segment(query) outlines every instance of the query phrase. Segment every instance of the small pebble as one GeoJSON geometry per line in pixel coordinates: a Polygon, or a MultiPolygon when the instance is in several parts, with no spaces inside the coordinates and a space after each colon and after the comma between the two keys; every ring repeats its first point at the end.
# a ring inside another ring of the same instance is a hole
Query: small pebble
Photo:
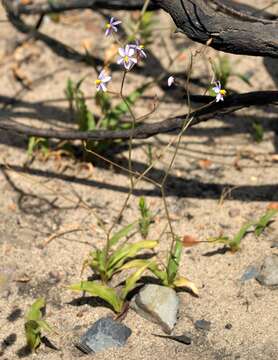
{"type": "Polygon", "coordinates": [[[203,319],[199,320],[197,320],[194,324],[196,329],[209,331],[211,327],[211,322],[203,319]]]}
{"type": "Polygon", "coordinates": [[[274,287],[278,287],[278,255],[270,255],[265,258],[261,267],[260,271],[256,277],[260,284],[267,286],[274,287]]]}
{"type": "Polygon", "coordinates": [[[225,329],[230,330],[232,328],[232,324],[231,323],[227,323],[225,326],[225,329]]]}
{"type": "Polygon", "coordinates": [[[80,341],[76,345],[82,352],[86,353],[95,352],[99,352],[111,347],[115,347],[124,346],[128,338],[131,334],[131,330],[123,324],[108,317],[100,319],[93,324],[86,332],[86,333],[81,336],[80,341]]]}
{"type": "Polygon", "coordinates": [[[278,248],[278,241],[274,241],[271,245],[271,248],[278,248]]]}
{"type": "Polygon", "coordinates": [[[258,276],[259,273],[256,267],[251,265],[250,267],[249,265],[240,279],[240,282],[243,283],[252,279],[258,276]]]}

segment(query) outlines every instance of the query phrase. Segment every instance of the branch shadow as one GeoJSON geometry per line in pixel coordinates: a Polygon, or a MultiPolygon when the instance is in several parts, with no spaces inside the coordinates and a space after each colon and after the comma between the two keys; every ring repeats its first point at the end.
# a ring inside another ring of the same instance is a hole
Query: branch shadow
{"type": "MultiPolygon", "coordinates": [[[[197,179],[187,179],[178,177],[174,175],[169,175],[168,181],[166,185],[166,197],[172,196],[181,198],[213,199],[218,200],[226,189],[233,189],[230,199],[245,201],[278,201],[278,185],[274,184],[264,185],[243,185],[234,189],[234,184],[230,183],[221,184],[212,182],[210,183],[204,182],[197,179]]],[[[111,190],[114,191],[127,194],[129,192],[129,188],[125,185],[105,183],[91,179],[85,179],[44,170],[31,168],[27,168],[17,165],[11,165],[9,168],[17,172],[53,179],[59,179],[67,182],[89,186],[99,189],[111,190]]],[[[152,196],[161,197],[161,191],[155,187],[151,189],[135,189],[132,193],[136,196],[152,196]]],[[[164,172],[159,169],[153,169],[153,173],[155,174],[155,179],[162,178],[164,172]]],[[[0,163],[0,169],[5,169],[5,165],[0,163]]],[[[142,167],[142,162],[138,164],[142,167]]],[[[152,178],[152,173],[148,175],[152,178]]]]}

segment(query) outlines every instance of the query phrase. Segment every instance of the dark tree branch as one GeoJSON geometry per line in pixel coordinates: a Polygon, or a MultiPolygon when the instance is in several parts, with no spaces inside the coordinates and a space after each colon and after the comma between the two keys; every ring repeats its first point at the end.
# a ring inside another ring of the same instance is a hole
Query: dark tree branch
{"type": "MultiPolygon", "coordinates": [[[[256,20],[253,15],[251,20],[244,16],[238,16],[238,12],[229,14],[220,6],[217,12],[214,7],[216,1],[196,0],[154,0],[154,2],[170,14],[179,30],[184,33],[193,40],[204,44],[211,40],[210,46],[218,50],[230,53],[258,56],[266,56],[278,58],[278,21],[265,20],[263,23],[261,17],[256,20]]],[[[216,2],[221,3],[221,1],[216,2]]]]}
{"type": "MultiPolygon", "coordinates": [[[[19,2],[8,0],[10,9],[14,14],[21,15],[21,14],[28,15],[44,15],[50,13],[57,12],[55,13],[62,12],[71,10],[82,9],[92,9],[94,10],[98,9],[119,10],[141,10],[144,4],[144,0],[66,0],[52,1],[54,2],[47,1],[39,3],[39,4],[35,2],[30,4],[24,5],[19,2]]],[[[158,6],[151,1],[151,2],[148,8],[149,10],[153,10],[158,9],[158,6]]]]}
{"type": "MultiPolygon", "coordinates": [[[[261,92],[254,92],[237,95],[231,95],[225,98],[224,103],[211,103],[199,110],[193,111],[189,116],[186,114],[159,122],[141,125],[133,130],[117,130],[113,131],[107,130],[100,130],[84,132],[78,131],[62,131],[50,129],[40,129],[20,124],[11,120],[0,120],[0,129],[14,132],[30,136],[71,140],[109,140],[113,140],[117,139],[128,140],[132,134],[133,139],[141,139],[150,137],[158,134],[175,132],[181,130],[185,123],[190,121],[190,127],[198,124],[202,122],[221,115],[239,110],[245,107],[254,106],[263,106],[269,104],[278,104],[278,91],[265,91],[261,92]]],[[[204,98],[206,101],[214,99],[206,96],[204,98]]]]}

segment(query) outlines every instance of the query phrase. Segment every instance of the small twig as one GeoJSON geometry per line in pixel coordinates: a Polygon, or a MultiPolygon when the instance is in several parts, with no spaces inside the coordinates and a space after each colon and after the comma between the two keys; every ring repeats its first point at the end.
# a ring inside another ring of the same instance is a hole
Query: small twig
{"type": "Polygon", "coordinates": [[[65,229],[54,234],[53,234],[46,239],[44,241],[41,245],[42,248],[45,248],[51,242],[55,239],[64,235],[67,234],[78,231],[82,231],[82,227],[81,229],[79,225],[78,227],[74,227],[66,230],[67,229],[65,229]]]}

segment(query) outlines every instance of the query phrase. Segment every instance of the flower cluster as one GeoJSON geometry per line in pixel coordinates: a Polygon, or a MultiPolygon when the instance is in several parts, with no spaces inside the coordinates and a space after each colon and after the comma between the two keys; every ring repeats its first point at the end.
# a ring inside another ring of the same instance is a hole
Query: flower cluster
{"type": "MultiPolygon", "coordinates": [[[[117,62],[118,64],[123,66],[126,71],[130,71],[134,65],[139,63],[143,59],[147,57],[147,56],[144,50],[144,45],[140,43],[140,41],[136,39],[135,44],[128,44],[118,49],[119,56],[117,62]]],[[[107,91],[107,85],[111,80],[111,76],[106,75],[105,70],[102,70],[99,75],[95,82],[97,91],[107,91]]],[[[105,26],[105,36],[109,36],[118,31],[118,26],[122,22],[117,20],[112,16],[110,20],[105,26]]]]}

